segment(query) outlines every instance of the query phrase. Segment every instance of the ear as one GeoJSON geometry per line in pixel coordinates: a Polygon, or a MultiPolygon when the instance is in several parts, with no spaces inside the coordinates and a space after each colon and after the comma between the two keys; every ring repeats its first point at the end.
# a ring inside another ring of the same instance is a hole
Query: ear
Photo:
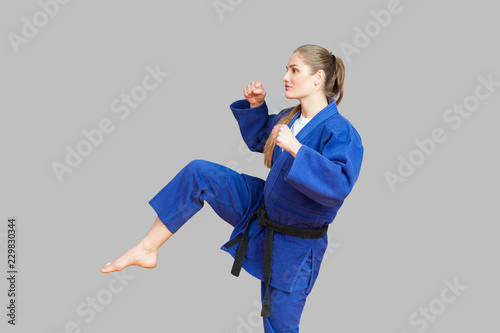
{"type": "Polygon", "coordinates": [[[325,76],[326,75],[324,71],[323,70],[319,70],[315,75],[315,85],[319,84],[320,81],[321,83],[321,81],[325,76]]]}

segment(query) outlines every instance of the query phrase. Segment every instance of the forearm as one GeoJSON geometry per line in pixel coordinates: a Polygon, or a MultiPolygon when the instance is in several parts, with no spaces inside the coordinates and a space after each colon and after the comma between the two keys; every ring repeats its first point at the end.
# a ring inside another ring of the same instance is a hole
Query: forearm
{"type": "Polygon", "coordinates": [[[261,151],[268,136],[271,130],[272,120],[277,115],[269,115],[267,106],[265,101],[260,104],[251,104],[245,100],[239,100],[233,103],[232,103],[230,107],[238,123],[242,137],[251,151],[261,151]]]}

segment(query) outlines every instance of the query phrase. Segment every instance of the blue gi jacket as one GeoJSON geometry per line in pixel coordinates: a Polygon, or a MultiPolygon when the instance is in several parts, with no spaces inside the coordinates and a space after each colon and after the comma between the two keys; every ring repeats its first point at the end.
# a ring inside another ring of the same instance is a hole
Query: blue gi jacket
{"type": "MultiPolygon", "coordinates": [[[[351,191],[359,175],[364,150],[360,136],[351,123],[338,112],[335,98],[331,103],[318,113],[301,129],[296,138],[302,145],[295,158],[276,144],[272,160],[272,166],[264,185],[263,198],[269,218],[279,223],[296,227],[311,228],[319,228],[332,222],[344,200],[351,191]]],[[[308,256],[312,255],[312,274],[310,284],[306,292],[310,292],[316,280],[328,242],[327,236],[319,239],[305,239],[274,232],[272,273],[270,285],[275,288],[290,292],[299,273],[308,256]]],[[[230,104],[230,108],[238,123],[243,139],[251,151],[262,152],[266,141],[273,128],[282,116],[294,108],[287,108],[277,114],[269,115],[265,101],[260,107],[251,108],[247,100],[243,99],[230,104]]],[[[266,228],[254,221],[250,229],[247,254],[243,266],[246,271],[264,282],[263,248],[266,228]]],[[[262,186],[262,179],[242,173],[250,190],[262,186]]],[[[247,221],[243,219],[233,230],[230,239],[243,232],[247,221]]],[[[221,249],[228,252],[234,257],[240,244],[228,248],[222,245],[221,249]]],[[[290,122],[289,127],[300,115],[300,111],[290,122]]],[[[248,212],[247,217],[254,212],[248,212]]]]}

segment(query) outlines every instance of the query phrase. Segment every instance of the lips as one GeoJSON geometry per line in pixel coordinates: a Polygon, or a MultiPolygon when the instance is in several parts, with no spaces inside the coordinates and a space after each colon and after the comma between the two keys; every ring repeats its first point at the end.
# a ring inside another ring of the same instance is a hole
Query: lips
{"type": "Polygon", "coordinates": [[[292,87],[288,85],[285,85],[285,89],[288,89],[292,87]]]}

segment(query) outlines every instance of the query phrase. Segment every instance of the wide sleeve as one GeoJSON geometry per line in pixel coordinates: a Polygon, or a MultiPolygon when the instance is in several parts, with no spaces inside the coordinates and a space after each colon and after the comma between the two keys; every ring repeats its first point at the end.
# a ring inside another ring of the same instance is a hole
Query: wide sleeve
{"type": "Polygon", "coordinates": [[[243,139],[251,151],[258,152],[263,152],[265,143],[278,119],[276,114],[270,115],[268,113],[268,108],[266,102],[259,106],[254,108],[250,108],[250,104],[245,98],[232,103],[230,106],[232,112],[238,123],[243,139]]]}
{"type": "Polygon", "coordinates": [[[295,188],[315,201],[325,206],[333,206],[342,200],[346,198],[351,191],[359,175],[364,150],[358,135],[354,135],[355,130],[351,128],[351,135],[344,135],[338,136],[333,133],[320,152],[305,145],[300,147],[290,168],[284,176],[284,180],[291,184],[295,188]]]}

